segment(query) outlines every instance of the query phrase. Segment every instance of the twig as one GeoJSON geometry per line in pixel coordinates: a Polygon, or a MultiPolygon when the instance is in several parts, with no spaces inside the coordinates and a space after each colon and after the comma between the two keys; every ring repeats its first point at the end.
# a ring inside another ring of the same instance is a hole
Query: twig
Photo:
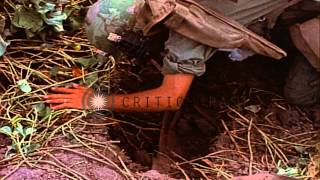
{"type": "Polygon", "coordinates": [[[251,119],[250,122],[248,129],[248,144],[250,155],[249,170],[249,175],[252,175],[252,171],[253,159],[253,152],[251,144],[251,131],[253,119],[251,119]]]}
{"type": "Polygon", "coordinates": [[[222,124],[227,132],[231,140],[234,144],[237,150],[237,151],[241,152],[240,148],[237,143],[233,137],[233,136],[230,131],[223,119],[221,119],[219,120],[223,123],[222,124]]]}
{"type": "Polygon", "coordinates": [[[91,180],[89,179],[91,178],[87,177],[79,172],[76,171],[68,167],[55,157],[51,154],[48,152],[43,152],[46,154],[51,158],[57,163],[64,168],[73,174],[74,174],[74,176],[78,179],[83,178],[81,179],[87,180],[91,180]]]}

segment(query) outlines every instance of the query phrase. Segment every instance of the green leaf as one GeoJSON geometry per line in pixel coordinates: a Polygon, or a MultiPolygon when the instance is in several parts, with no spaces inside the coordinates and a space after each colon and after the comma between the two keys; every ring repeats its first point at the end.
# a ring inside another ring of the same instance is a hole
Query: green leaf
{"type": "Polygon", "coordinates": [[[67,15],[61,11],[58,11],[50,13],[50,17],[45,16],[47,15],[42,15],[43,20],[48,24],[48,25],[53,26],[54,30],[57,32],[63,32],[64,30],[63,25],[63,21],[67,19],[67,15]]]}
{"type": "Polygon", "coordinates": [[[90,75],[85,77],[85,83],[87,86],[91,86],[98,78],[98,74],[96,73],[94,73],[90,75]]]}
{"type": "Polygon", "coordinates": [[[0,34],[0,57],[3,56],[6,51],[6,49],[9,44],[10,43],[5,42],[3,38],[2,38],[0,34]]]}
{"type": "Polygon", "coordinates": [[[68,24],[73,32],[78,30],[82,27],[83,23],[84,22],[82,17],[75,17],[71,16],[73,17],[68,18],[68,24]]]}
{"type": "Polygon", "coordinates": [[[286,175],[286,170],[282,168],[279,168],[277,174],[280,175],[286,175]]]}
{"type": "Polygon", "coordinates": [[[6,33],[4,33],[5,25],[6,23],[5,22],[6,18],[0,14],[0,54],[0,58],[6,51],[6,49],[9,44],[10,43],[5,42],[6,33]],[[4,35],[4,37],[1,36],[2,35],[4,35]]]}
{"type": "Polygon", "coordinates": [[[56,4],[55,6],[55,4],[49,2],[45,2],[41,0],[31,0],[31,2],[35,5],[37,12],[43,15],[44,15],[49,12],[52,11],[56,10],[55,9],[56,4]]]}
{"type": "Polygon", "coordinates": [[[25,29],[30,30],[33,32],[38,32],[42,30],[44,24],[40,14],[37,12],[31,9],[26,8],[23,6],[18,5],[16,8],[16,9],[12,22],[13,25],[17,27],[25,29]]]}
{"type": "Polygon", "coordinates": [[[41,147],[41,145],[37,143],[33,144],[35,143],[31,143],[30,145],[25,145],[27,146],[23,147],[23,151],[25,154],[29,154],[33,152],[39,148],[41,147]]]}
{"type": "Polygon", "coordinates": [[[83,24],[85,19],[84,16],[79,16],[80,10],[81,12],[81,7],[77,5],[75,6],[71,6],[65,7],[63,11],[68,17],[67,21],[67,25],[71,28],[71,31],[75,31],[80,29],[81,28],[83,24]]]}
{"type": "Polygon", "coordinates": [[[30,128],[25,128],[24,131],[25,136],[27,136],[32,134],[37,131],[36,130],[36,129],[29,127],[30,128]]]}
{"type": "Polygon", "coordinates": [[[27,80],[25,79],[18,81],[17,84],[20,89],[24,92],[26,93],[30,93],[32,90],[32,89],[29,84],[27,80]]]}
{"type": "Polygon", "coordinates": [[[300,172],[298,168],[294,167],[289,167],[285,169],[281,168],[279,168],[277,174],[280,175],[292,177],[296,177],[299,176],[299,172],[300,172]]]}
{"type": "Polygon", "coordinates": [[[40,103],[38,104],[36,104],[32,106],[36,113],[38,113],[39,118],[40,117],[44,117],[50,115],[51,111],[52,110],[48,107],[44,105],[46,104],[40,103]]]}
{"type": "Polygon", "coordinates": [[[89,57],[91,58],[79,58],[75,59],[75,63],[76,62],[80,64],[85,67],[88,67],[94,65],[98,63],[98,59],[94,57],[89,57]]]}
{"type": "Polygon", "coordinates": [[[288,176],[292,177],[299,176],[299,169],[295,167],[296,168],[288,168],[286,169],[287,173],[288,176]]]}
{"type": "Polygon", "coordinates": [[[110,57],[106,57],[102,55],[98,54],[97,56],[98,62],[99,65],[103,65],[108,62],[110,57]]]}
{"type": "Polygon", "coordinates": [[[308,154],[308,153],[304,147],[300,146],[294,146],[294,149],[301,154],[308,154]]]}
{"type": "Polygon", "coordinates": [[[12,135],[12,131],[11,127],[7,126],[3,126],[5,127],[0,128],[0,133],[7,134],[5,135],[11,136],[12,135]]]}
{"type": "Polygon", "coordinates": [[[298,165],[303,166],[303,167],[308,165],[310,161],[308,158],[300,158],[298,161],[298,165]]]}
{"type": "Polygon", "coordinates": [[[74,5],[76,6],[69,6],[65,7],[63,11],[68,17],[72,15],[74,12],[79,13],[79,12],[81,9],[82,8],[78,5],[74,5]]]}
{"type": "Polygon", "coordinates": [[[53,27],[55,31],[60,32],[64,31],[63,25],[63,21],[67,19],[67,14],[57,9],[55,4],[50,2],[46,2],[39,0],[32,0],[32,1],[35,6],[38,13],[42,15],[41,16],[44,22],[49,25],[53,27]]]}
{"type": "Polygon", "coordinates": [[[51,110],[48,106],[47,108],[46,106],[45,111],[42,112],[38,115],[41,117],[46,117],[50,115],[52,111],[51,110]]]}
{"type": "Polygon", "coordinates": [[[19,123],[17,123],[17,126],[14,131],[15,131],[19,134],[23,136],[25,136],[24,129],[23,131],[23,126],[19,123]]]}
{"type": "Polygon", "coordinates": [[[37,103],[39,104],[32,105],[33,109],[37,112],[41,112],[45,110],[46,107],[44,103],[37,103]]]}

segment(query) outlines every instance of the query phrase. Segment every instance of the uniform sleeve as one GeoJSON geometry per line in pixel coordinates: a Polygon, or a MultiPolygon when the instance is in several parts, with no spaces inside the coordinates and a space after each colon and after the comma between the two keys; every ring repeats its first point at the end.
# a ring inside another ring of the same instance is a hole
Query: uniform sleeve
{"type": "Polygon", "coordinates": [[[215,53],[216,49],[196,42],[173,31],[171,31],[168,39],[165,44],[165,48],[167,53],[163,60],[163,66],[162,73],[165,74],[178,74],[176,73],[192,74],[196,76],[200,76],[204,74],[206,70],[205,62],[215,53]]]}

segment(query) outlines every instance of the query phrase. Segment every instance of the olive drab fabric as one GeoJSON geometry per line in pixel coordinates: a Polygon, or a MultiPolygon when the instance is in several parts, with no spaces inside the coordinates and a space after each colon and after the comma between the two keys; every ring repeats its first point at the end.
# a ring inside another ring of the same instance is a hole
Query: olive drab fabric
{"type": "Polygon", "coordinates": [[[238,0],[234,1],[230,0],[193,0],[195,1],[203,6],[211,9],[215,9],[242,24],[242,25],[249,26],[258,23],[262,23],[266,26],[264,28],[272,29],[274,26],[279,16],[285,9],[298,3],[303,0],[238,0]]]}
{"type": "Polygon", "coordinates": [[[242,48],[251,50],[255,53],[271,57],[276,59],[280,59],[286,56],[286,52],[267,40],[257,35],[239,23],[232,19],[213,9],[204,7],[193,0],[145,0],[145,4],[138,11],[136,15],[136,26],[143,30],[144,35],[150,35],[157,30],[157,25],[162,22],[166,27],[187,37],[197,42],[216,48],[224,48],[228,49],[237,48],[242,48]]]}
{"type": "Polygon", "coordinates": [[[310,20],[302,24],[297,24],[290,28],[290,31],[291,37],[295,45],[299,50],[308,60],[313,67],[319,72],[320,72],[320,17],[318,17],[310,20]]]}
{"type": "Polygon", "coordinates": [[[112,51],[113,47],[112,42],[107,39],[109,33],[115,33],[122,30],[126,28],[130,25],[132,19],[134,19],[134,9],[135,5],[141,1],[139,0],[98,0],[94,5],[90,7],[86,17],[86,27],[87,37],[89,41],[99,49],[108,52],[112,51]]]}

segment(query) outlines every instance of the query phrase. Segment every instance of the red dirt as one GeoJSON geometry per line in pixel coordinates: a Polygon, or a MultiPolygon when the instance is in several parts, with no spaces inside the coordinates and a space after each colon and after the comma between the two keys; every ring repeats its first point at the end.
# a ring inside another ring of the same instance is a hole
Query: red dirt
{"type": "MultiPolygon", "coordinates": [[[[126,179],[112,166],[108,166],[91,158],[85,157],[85,155],[96,157],[93,152],[84,147],[76,148],[67,148],[64,150],[59,149],[59,147],[66,147],[72,145],[78,144],[76,140],[68,133],[68,136],[59,135],[52,139],[45,148],[50,150],[48,151],[52,156],[44,154],[42,158],[36,157],[30,157],[29,160],[43,160],[36,164],[34,168],[25,166],[21,167],[7,178],[12,180],[19,179],[37,179],[41,180],[50,179],[68,179],[67,177],[54,171],[58,169],[53,165],[56,164],[70,168],[80,176],[89,179],[126,179]],[[50,164],[51,162],[55,164],[50,164]]],[[[105,148],[92,146],[105,157],[116,163],[119,163],[118,158],[113,155],[106,147],[108,146],[114,150],[122,160],[138,172],[140,168],[136,164],[131,162],[121,151],[117,146],[109,143],[110,139],[106,133],[106,127],[95,127],[75,125],[75,133],[96,142],[105,143],[105,148]]],[[[15,169],[16,165],[10,165],[2,164],[0,167],[0,177],[3,177],[15,169]]],[[[7,150],[7,146],[10,141],[2,136],[0,136],[2,142],[7,142],[6,144],[1,142],[0,153],[1,160],[4,158],[4,154],[7,150]]],[[[99,123],[99,120],[87,120],[92,123],[92,122],[99,123]]],[[[68,174],[65,170],[60,172],[68,174]]],[[[104,121],[100,121],[101,124],[104,121]]]]}

